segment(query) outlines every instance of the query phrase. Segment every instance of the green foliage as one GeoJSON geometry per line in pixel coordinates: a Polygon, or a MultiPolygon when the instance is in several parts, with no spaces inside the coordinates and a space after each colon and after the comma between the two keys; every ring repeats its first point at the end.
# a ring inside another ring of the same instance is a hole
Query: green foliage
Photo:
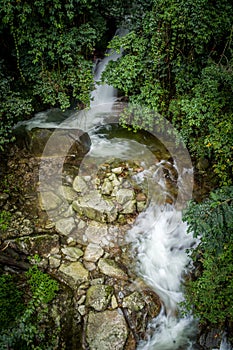
{"type": "Polygon", "coordinates": [[[6,228],[8,228],[11,221],[12,216],[10,212],[3,210],[1,210],[0,213],[0,232],[1,230],[4,231],[8,229],[6,228]]]}
{"type": "Polygon", "coordinates": [[[146,6],[141,19],[137,18],[135,25],[131,24],[132,30],[123,38],[114,38],[109,46],[118,51],[123,48],[123,56],[115,62],[110,62],[104,75],[104,80],[119,89],[124,95],[128,96],[129,101],[136,104],[146,106],[168,118],[181,133],[193,157],[208,157],[215,173],[219,176],[220,185],[228,185],[232,183],[232,134],[232,123],[233,107],[232,103],[233,79],[232,36],[233,8],[230,0],[217,0],[214,5],[209,0],[186,1],[174,0],[170,1],[160,0],[152,0],[150,6],[146,6]]]}
{"type": "Polygon", "coordinates": [[[3,150],[6,144],[14,140],[12,133],[13,126],[16,122],[20,120],[25,119],[29,116],[33,109],[30,98],[25,98],[21,93],[17,91],[12,88],[13,78],[6,75],[6,70],[4,66],[3,61],[0,61],[0,151],[3,150]]]}
{"type": "MultiPolygon", "coordinates": [[[[1,331],[0,336],[0,348],[3,349],[15,348],[25,350],[33,349],[40,350],[48,350],[54,348],[56,332],[53,332],[53,336],[47,336],[50,327],[48,323],[49,312],[48,309],[48,305],[54,298],[58,289],[58,283],[48,275],[40,271],[36,264],[26,273],[27,280],[30,290],[31,298],[24,307],[23,310],[18,305],[18,300],[22,293],[15,284],[11,284],[12,292],[12,301],[16,300],[14,304],[10,305],[5,299],[6,293],[6,288],[4,291],[5,293],[0,294],[3,296],[3,317],[9,310],[9,306],[11,306],[9,317],[11,317],[11,323],[5,322],[5,325],[1,331]],[[14,305],[16,305],[15,315],[14,313],[14,305]],[[21,312],[20,314],[17,310],[17,307],[21,312]]],[[[7,278],[4,275],[3,278],[7,278]]]]}
{"type": "MultiPolygon", "coordinates": [[[[106,21],[95,8],[99,1],[82,1],[70,0],[65,2],[60,0],[41,0],[39,1],[25,1],[7,2],[7,6],[0,6],[0,16],[2,20],[2,28],[7,34],[9,38],[13,38],[17,67],[22,83],[30,90],[31,96],[36,98],[42,106],[56,106],[64,110],[70,107],[73,98],[82,105],[89,105],[90,93],[93,84],[92,63],[89,59],[93,54],[96,44],[101,41],[106,29],[106,21]]],[[[12,47],[8,47],[10,55],[14,54],[12,47]]]]}
{"type": "Polygon", "coordinates": [[[196,237],[201,236],[201,241],[197,249],[193,254],[194,263],[201,266],[201,271],[195,280],[188,282],[186,288],[186,307],[190,310],[199,318],[201,323],[222,324],[226,321],[233,322],[233,312],[232,308],[233,298],[233,282],[232,278],[233,272],[233,186],[229,187],[224,187],[211,193],[209,199],[200,204],[191,203],[183,219],[188,222],[189,227],[189,231],[193,231],[196,237]]]}
{"type": "Polygon", "coordinates": [[[15,318],[20,316],[24,309],[22,294],[24,294],[16,287],[14,279],[11,275],[0,275],[0,306],[1,304],[0,313],[0,333],[4,329],[13,325],[15,318]]]}

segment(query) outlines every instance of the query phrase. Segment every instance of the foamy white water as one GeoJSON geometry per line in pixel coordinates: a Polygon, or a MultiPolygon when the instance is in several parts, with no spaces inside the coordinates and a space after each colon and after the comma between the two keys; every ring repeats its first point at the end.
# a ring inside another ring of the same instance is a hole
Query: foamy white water
{"type": "Polygon", "coordinates": [[[129,231],[128,238],[137,254],[138,272],[146,282],[160,298],[163,304],[160,314],[149,326],[150,330],[149,334],[153,330],[153,335],[149,337],[147,341],[143,341],[139,343],[138,349],[143,350],[153,350],[192,349],[193,339],[196,333],[196,324],[191,316],[183,318],[179,316],[179,308],[178,304],[184,300],[181,286],[185,274],[189,272],[192,266],[192,261],[186,250],[197,243],[191,234],[187,234],[187,225],[182,220],[181,212],[177,211],[172,205],[159,206],[152,204],[145,212],[140,214],[133,228],[129,231]]]}

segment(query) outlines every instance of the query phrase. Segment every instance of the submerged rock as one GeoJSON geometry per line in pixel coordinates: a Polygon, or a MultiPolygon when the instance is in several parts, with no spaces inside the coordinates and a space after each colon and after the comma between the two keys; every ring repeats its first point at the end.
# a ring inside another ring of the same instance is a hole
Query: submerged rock
{"type": "Polygon", "coordinates": [[[108,349],[120,350],[124,349],[125,344],[128,336],[128,331],[126,322],[123,315],[122,315],[116,310],[110,311],[99,312],[101,313],[90,312],[88,316],[87,322],[86,339],[90,350],[110,350],[108,349]]]}

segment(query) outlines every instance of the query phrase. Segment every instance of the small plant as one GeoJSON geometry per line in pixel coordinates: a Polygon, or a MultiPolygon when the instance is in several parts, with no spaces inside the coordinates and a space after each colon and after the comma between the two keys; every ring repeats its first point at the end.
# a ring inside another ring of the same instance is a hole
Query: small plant
{"type": "Polygon", "coordinates": [[[3,292],[1,292],[2,281],[9,279],[11,282],[10,277],[3,276],[0,282],[0,299],[2,295],[3,301],[4,301],[2,311],[3,319],[5,322],[0,330],[0,349],[10,349],[8,348],[27,350],[31,349],[38,350],[45,350],[54,349],[54,345],[56,334],[53,333],[53,337],[47,335],[50,327],[48,318],[49,318],[48,304],[53,300],[59,288],[58,283],[47,274],[42,272],[37,265],[33,265],[25,274],[31,297],[29,301],[25,305],[20,303],[22,294],[22,292],[13,282],[4,288],[2,287],[3,292]],[[11,289],[12,296],[8,303],[6,293],[9,288],[11,289]],[[15,301],[14,303],[9,304],[10,300],[15,301]],[[9,307],[11,311],[8,315],[9,307]],[[17,309],[13,309],[15,305],[17,309]],[[11,322],[9,323],[9,318],[11,322]]]}
{"type": "Polygon", "coordinates": [[[5,231],[7,230],[11,221],[12,217],[11,213],[5,210],[4,210],[0,212],[0,230],[5,231]]]}

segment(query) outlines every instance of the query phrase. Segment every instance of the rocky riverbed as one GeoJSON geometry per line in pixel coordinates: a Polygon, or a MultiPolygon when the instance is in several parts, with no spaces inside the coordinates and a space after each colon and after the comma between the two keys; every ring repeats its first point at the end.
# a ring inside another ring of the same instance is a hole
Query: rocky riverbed
{"type": "MultiPolygon", "coordinates": [[[[59,163],[58,157],[43,158],[32,150],[15,146],[8,158],[7,169],[8,174],[3,175],[4,180],[0,200],[1,210],[9,212],[11,217],[8,227],[1,232],[1,249],[0,260],[10,272],[20,273],[28,269],[33,260],[28,258],[36,255],[40,257],[39,266],[57,280],[60,285],[60,291],[51,306],[51,313],[54,323],[59,330],[58,349],[91,349],[96,350],[113,349],[135,349],[137,341],[144,338],[148,322],[160,312],[160,300],[136,274],[134,262],[129,245],[124,238],[137,216],[147,205],[146,185],[136,181],[138,175],[144,170],[140,164],[121,161],[113,158],[111,162],[98,165],[92,163],[93,171],[88,168],[88,174],[79,175],[79,161],[68,157],[62,170],[61,183],[57,182],[59,163]],[[48,183],[42,179],[49,179],[48,183]]],[[[79,155],[84,151],[80,149],[79,155]]]]}
{"type": "MultiPolygon", "coordinates": [[[[54,130],[35,129],[17,137],[17,143],[9,149],[9,153],[4,155],[1,172],[0,211],[8,214],[6,224],[1,226],[0,247],[0,262],[5,272],[21,275],[35,262],[34,257],[40,257],[39,267],[59,282],[60,289],[50,308],[50,321],[58,331],[57,349],[79,349],[102,350],[106,349],[134,350],[138,341],[145,338],[148,324],[160,311],[160,300],[142,280],[138,275],[130,245],[126,242],[127,233],[140,213],[146,208],[150,199],[148,193],[148,185],[143,179],[144,166],[136,161],[123,161],[116,158],[97,164],[91,161],[82,166],[83,156],[88,152],[90,145],[89,135],[80,135],[79,131],[59,131],[59,144],[55,143],[52,154],[44,154],[44,148],[54,130]],[[60,156],[63,151],[62,142],[70,144],[70,148],[65,156],[60,156]]],[[[200,340],[201,349],[209,349],[217,345],[214,331],[208,330],[202,333],[200,340]]],[[[164,170],[164,175],[172,192],[176,193],[175,179],[176,174],[171,174],[169,168],[164,170]]],[[[195,181],[195,193],[200,195],[200,188],[208,192],[208,183],[204,186],[204,177],[198,177],[202,187],[195,181]]],[[[168,196],[166,200],[169,204],[172,199],[168,196]]]]}

